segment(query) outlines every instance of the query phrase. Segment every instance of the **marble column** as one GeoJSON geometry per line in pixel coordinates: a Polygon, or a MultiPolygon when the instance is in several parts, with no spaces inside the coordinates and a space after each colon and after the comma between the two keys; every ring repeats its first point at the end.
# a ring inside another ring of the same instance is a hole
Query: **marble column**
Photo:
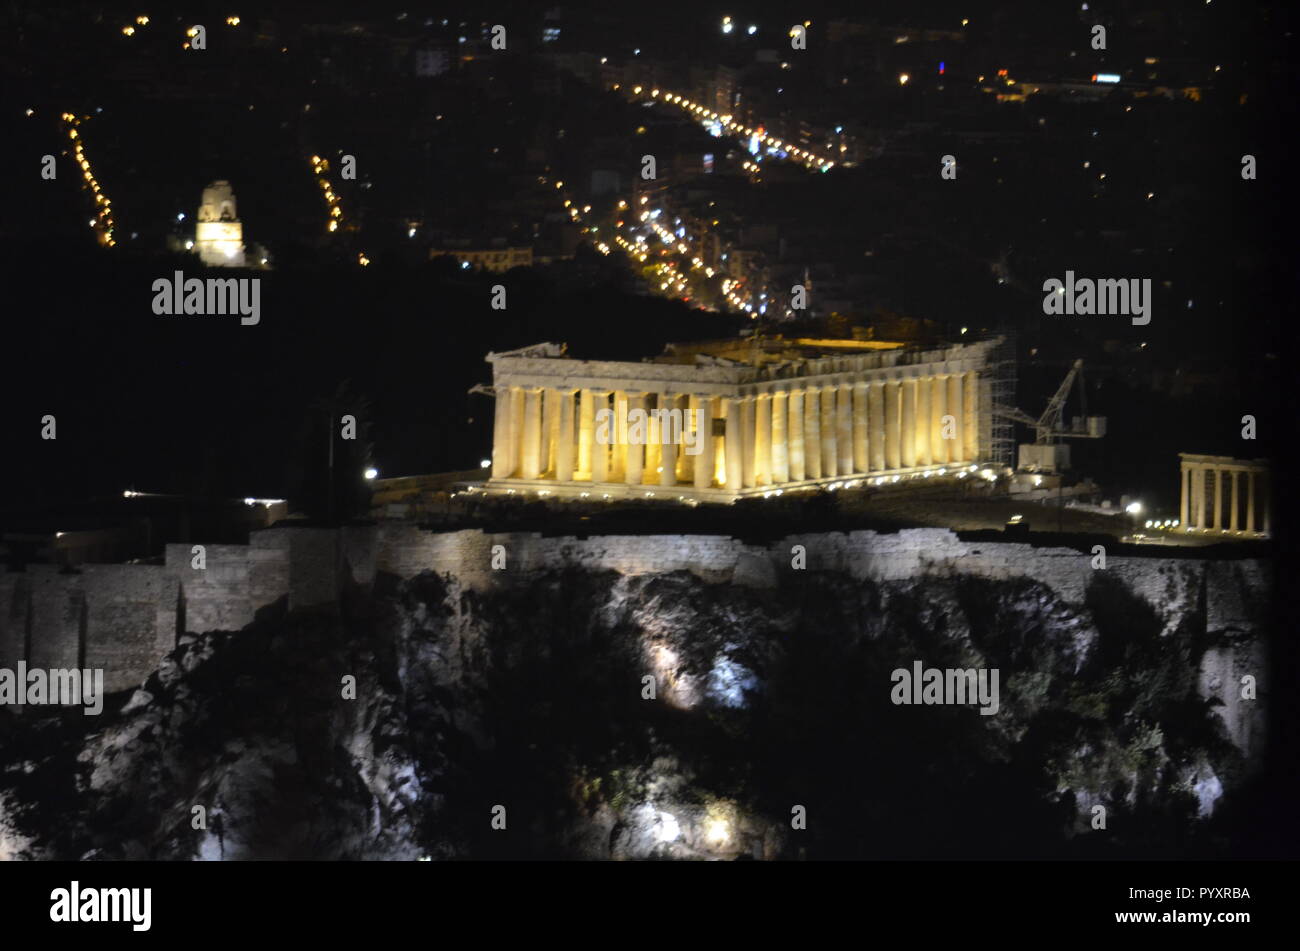
{"type": "Polygon", "coordinates": [[[943,439],[943,418],[947,413],[947,377],[943,375],[932,376],[931,405],[931,446],[932,464],[942,465],[951,461],[949,450],[952,441],[943,439]]]}
{"type": "Polygon", "coordinates": [[[1223,531],[1223,470],[1216,468],[1214,471],[1214,530],[1219,531],[1223,531]]]}
{"type": "Polygon", "coordinates": [[[1198,463],[1195,470],[1196,498],[1197,505],[1196,528],[1200,530],[1206,529],[1206,509],[1207,505],[1206,486],[1206,467],[1198,463]]]}
{"type": "Polygon", "coordinates": [[[1235,469],[1231,471],[1231,502],[1230,523],[1229,527],[1232,532],[1237,532],[1239,529],[1239,511],[1240,507],[1239,490],[1239,479],[1240,471],[1235,469]]]}
{"type": "Polygon", "coordinates": [[[773,399],[771,393],[761,393],[755,397],[756,430],[755,439],[755,460],[754,464],[755,486],[772,485],[772,451],[773,447],[772,418],[773,399]]]}
{"type": "Polygon", "coordinates": [[[707,395],[691,395],[690,400],[690,407],[692,411],[692,426],[697,419],[696,411],[702,411],[703,417],[699,422],[699,428],[695,436],[700,452],[693,457],[693,483],[696,489],[706,489],[711,487],[714,467],[714,442],[713,431],[712,398],[707,395]]]}
{"type": "Polygon", "coordinates": [[[726,421],[724,446],[726,474],[726,488],[732,492],[738,492],[742,486],[743,469],[742,464],[743,453],[741,400],[735,397],[727,397],[723,399],[726,421]]]}
{"type": "Polygon", "coordinates": [[[740,399],[741,420],[742,460],[742,484],[746,489],[755,486],[755,470],[754,466],[755,452],[755,401],[753,396],[745,396],[740,399]]]}
{"type": "MultiPolygon", "coordinates": [[[[670,424],[663,427],[663,433],[661,438],[666,437],[660,449],[660,462],[658,468],[658,482],[661,487],[671,487],[677,485],[677,466],[678,444],[672,440],[677,434],[673,432],[674,427],[670,424]]],[[[670,396],[668,401],[670,409],[673,400],[670,396]]]]}
{"type": "Polygon", "coordinates": [[[961,375],[954,374],[948,378],[948,403],[947,410],[954,418],[956,422],[955,438],[949,441],[951,447],[949,461],[954,462],[961,462],[967,459],[964,449],[964,424],[962,382],[961,375]]]}
{"type": "MultiPolygon", "coordinates": [[[[591,471],[591,482],[596,483],[605,483],[608,479],[608,466],[610,446],[597,441],[597,430],[602,427],[593,426],[590,447],[591,471]]],[[[593,389],[591,391],[594,410],[593,418],[598,418],[601,410],[608,409],[609,390],[593,389]]]]}
{"type": "Polygon", "coordinates": [[[1181,466],[1180,477],[1180,528],[1185,531],[1189,528],[1189,502],[1190,492],[1189,488],[1190,476],[1190,470],[1187,463],[1183,462],[1181,466]]]}
{"type": "Polygon", "coordinates": [[[886,469],[885,406],[885,382],[871,382],[868,392],[869,430],[868,447],[872,471],[880,471],[886,469]]]}
{"type": "Polygon", "coordinates": [[[579,414],[577,479],[589,480],[591,476],[591,447],[594,429],[594,402],[590,388],[582,388],[579,395],[579,414]]]}
{"type": "Polygon", "coordinates": [[[901,383],[896,380],[889,380],[885,387],[885,452],[887,469],[901,469],[901,383]]]}
{"type": "Polygon", "coordinates": [[[779,486],[790,481],[790,468],[788,434],[789,393],[783,391],[777,391],[772,394],[771,403],[771,483],[779,486]]]}
{"type": "Polygon", "coordinates": [[[823,386],[820,391],[819,397],[820,419],[820,435],[822,447],[822,477],[832,477],[837,475],[838,456],[836,414],[836,386],[823,386]]]}
{"type": "Polygon", "coordinates": [[[509,443],[510,433],[510,397],[509,388],[503,385],[499,385],[494,388],[495,394],[495,408],[491,474],[494,479],[507,478],[512,474],[510,470],[511,456],[509,443]]]}
{"type": "Polygon", "coordinates": [[[865,381],[852,384],[853,419],[852,424],[852,444],[853,470],[858,473],[867,473],[870,469],[870,461],[868,451],[868,429],[869,425],[867,387],[865,381]]]}
{"type": "Polygon", "coordinates": [[[542,396],[541,443],[539,453],[539,469],[543,475],[555,473],[555,452],[558,441],[559,407],[559,391],[553,388],[543,388],[542,396]]]}
{"type": "Polygon", "coordinates": [[[573,482],[574,471],[574,391],[570,389],[560,390],[558,445],[556,453],[556,479],[560,482],[573,482]]]}
{"type": "Polygon", "coordinates": [[[916,466],[916,424],[917,382],[913,379],[903,380],[901,387],[901,446],[900,453],[902,468],[912,468],[916,466]]]}
{"type": "Polygon", "coordinates": [[[624,470],[624,479],[626,484],[634,486],[642,485],[644,478],[645,444],[647,427],[644,418],[646,400],[644,392],[628,392],[627,397],[627,405],[629,425],[624,470]],[[633,432],[631,428],[631,421],[638,420],[637,431],[633,432]]]}
{"type": "Polygon", "coordinates": [[[819,479],[822,475],[822,461],[820,411],[820,393],[818,387],[810,386],[805,389],[804,412],[804,434],[806,479],[819,479]]]}
{"type": "Polygon", "coordinates": [[[931,465],[933,460],[931,431],[932,425],[931,399],[933,386],[932,377],[922,377],[917,382],[916,415],[916,465],[921,466],[931,465]]]}
{"type": "Polygon", "coordinates": [[[1248,473],[1247,500],[1247,531],[1254,533],[1257,531],[1255,524],[1255,497],[1256,473],[1252,471],[1248,473]]]}
{"type": "Polygon", "coordinates": [[[524,388],[517,386],[510,386],[510,416],[509,447],[510,463],[509,467],[511,475],[515,477],[519,476],[523,460],[524,404],[525,406],[524,388]]]}
{"type": "Polygon", "coordinates": [[[790,481],[799,482],[806,480],[806,468],[804,426],[804,407],[806,395],[803,390],[797,389],[790,392],[788,402],[788,414],[790,481]]]}
{"type": "Polygon", "coordinates": [[[852,402],[853,393],[851,384],[842,383],[836,387],[837,409],[837,473],[842,476],[854,473],[853,421],[852,402]]]}
{"type": "Polygon", "coordinates": [[[610,457],[607,475],[610,482],[624,482],[626,473],[627,444],[627,428],[628,394],[622,390],[612,391],[613,424],[611,428],[610,457]]]}
{"type": "Polygon", "coordinates": [[[541,440],[541,415],[542,389],[538,387],[528,387],[525,391],[523,459],[521,469],[521,479],[534,480],[539,478],[541,462],[540,456],[541,440]]]}
{"type": "Polygon", "coordinates": [[[970,462],[977,462],[980,457],[979,434],[979,374],[972,371],[963,375],[963,404],[964,408],[963,443],[963,457],[970,462]]]}

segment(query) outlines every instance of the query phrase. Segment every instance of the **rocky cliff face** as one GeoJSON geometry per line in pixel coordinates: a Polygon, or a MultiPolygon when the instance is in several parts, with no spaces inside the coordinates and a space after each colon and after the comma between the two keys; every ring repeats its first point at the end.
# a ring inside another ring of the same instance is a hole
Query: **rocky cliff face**
{"type": "Polygon", "coordinates": [[[339,611],[269,613],[247,629],[185,637],[141,689],[124,694],[99,717],[0,715],[0,858],[785,858],[1196,854],[1234,848],[1236,797],[1262,756],[1267,677],[1258,564],[1172,562],[1161,585],[1135,584],[1127,573],[1098,571],[1074,598],[1035,577],[1032,564],[996,577],[946,568],[867,578],[834,564],[801,571],[745,568],[750,578],[712,579],[684,570],[628,573],[569,564],[511,574],[488,586],[437,573],[385,574],[346,593],[339,611]],[[1000,672],[998,711],[985,716],[973,705],[895,704],[892,671],[925,668],[985,668],[1000,672]],[[1255,677],[1257,700],[1242,697],[1242,676],[1255,677]]]}

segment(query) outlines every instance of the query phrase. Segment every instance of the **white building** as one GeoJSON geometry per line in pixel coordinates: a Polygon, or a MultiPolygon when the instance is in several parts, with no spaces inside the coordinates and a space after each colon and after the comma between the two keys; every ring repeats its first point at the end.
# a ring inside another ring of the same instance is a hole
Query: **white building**
{"type": "Polygon", "coordinates": [[[493,367],[493,386],[476,388],[494,394],[496,406],[489,492],[604,498],[656,497],[721,502],[792,489],[871,483],[970,472],[994,460],[991,383],[1000,338],[927,350],[883,341],[787,339],[776,337],[669,346],[663,356],[644,362],[579,361],[566,356],[564,345],[543,344],[486,357],[493,367]]]}
{"type": "Polygon", "coordinates": [[[228,181],[220,180],[214,182],[204,189],[196,226],[195,249],[205,265],[216,267],[245,267],[245,251],[242,236],[242,225],[238,218],[235,197],[232,187],[228,181]]]}

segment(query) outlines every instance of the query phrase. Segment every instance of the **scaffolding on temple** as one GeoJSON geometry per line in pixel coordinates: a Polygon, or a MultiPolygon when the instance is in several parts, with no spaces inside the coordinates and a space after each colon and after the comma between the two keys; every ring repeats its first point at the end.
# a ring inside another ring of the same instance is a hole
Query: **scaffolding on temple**
{"type": "MultiPolygon", "coordinates": [[[[1001,339],[989,359],[988,370],[991,386],[991,398],[994,406],[1016,406],[1017,365],[1016,337],[1013,331],[1005,330],[997,334],[1001,339]]],[[[1012,468],[1016,463],[1016,437],[1014,420],[997,412],[991,414],[991,461],[1001,467],[1012,468]]]]}

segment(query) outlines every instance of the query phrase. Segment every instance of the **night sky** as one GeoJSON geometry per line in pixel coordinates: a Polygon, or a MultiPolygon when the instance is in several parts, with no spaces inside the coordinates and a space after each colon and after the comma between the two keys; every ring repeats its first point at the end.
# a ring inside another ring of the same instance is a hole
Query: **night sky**
{"type": "MultiPolygon", "coordinates": [[[[544,11],[532,4],[410,10],[407,23],[338,3],[280,8],[273,27],[290,52],[260,47],[249,38],[268,23],[251,15],[237,31],[220,25],[228,10],[196,5],[183,21],[212,23],[208,51],[181,51],[179,14],[160,15],[132,39],[116,35],[135,13],[90,3],[54,10],[16,3],[0,12],[6,211],[0,220],[8,299],[1,392],[5,454],[1,516],[11,525],[39,523],[46,507],[140,490],[219,497],[291,497],[325,453],[317,406],[341,387],[365,412],[371,459],[384,476],[476,468],[490,450],[490,400],[466,391],[491,376],[485,353],[552,339],[580,356],[637,360],[672,340],[728,336],[750,321],[639,293],[626,262],[581,242],[570,260],[501,277],[463,272],[405,240],[406,219],[468,236],[527,234],[531,212],[515,201],[519,180],[541,163],[580,177],[593,141],[631,129],[638,115],[614,94],[566,79],[556,97],[537,42],[418,84],[329,49],[306,26],[329,23],[444,37],[439,18],[520,24],[515,35],[532,35],[544,11]],[[203,187],[219,177],[234,183],[246,240],[269,248],[275,269],[261,273],[262,323],[243,328],[235,318],[155,317],[150,284],[176,270],[205,277],[193,257],[168,251],[167,239],[191,225],[203,187]],[[65,108],[87,116],[83,139],[117,216],[117,247],[99,248],[87,223],[91,202],[67,157],[55,182],[39,178],[39,156],[67,148],[58,117],[65,108]],[[368,189],[340,182],[344,208],[356,210],[358,230],[329,239],[307,155],[358,152],[368,189]],[[489,287],[507,285],[509,310],[489,308],[489,287]],[[57,417],[58,440],[39,438],[44,414],[57,417]]],[[[1284,5],[1157,3],[1097,3],[1084,15],[1069,4],[1001,3],[989,12],[950,2],[874,4],[860,22],[949,30],[965,15],[974,22],[939,91],[932,76],[908,88],[835,89],[823,61],[791,78],[791,93],[829,100],[870,129],[922,123],[916,148],[803,181],[780,176],[739,196],[727,213],[754,223],[772,215],[809,234],[835,221],[834,249],[870,272],[875,308],[931,321],[948,337],[961,326],[1015,332],[1022,360],[1018,404],[1036,416],[1074,356],[1088,360],[1089,411],[1110,416],[1111,437],[1075,450],[1080,464],[1117,491],[1175,492],[1178,451],[1270,456],[1284,418],[1275,403],[1294,286],[1281,117],[1291,99],[1291,13],[1284,5]],[[1043,82],[1135,64],[1152,49],[1190,74],[1223,65],[1201,102],[1082,105],[1047,98],[962,113],[980,74],[1000,68],[1043,82]],[[1144,329],[1115,318],[1043,318],[1039,284],[1072,268],[1080,275],[1153,278],[1156,318],[1144,329]],[[962,125],[1030,132],[1021,144],[966,145],[957,183],[936,174],[946,128],[962,125]],[[1176,399],[1149,382],[1179,372],[1210,381],[1176,399]],[[1105,56],[1088,50],[1086,21],[1111,24],[1105,56]],[[1242,450],[1239,418],[1249,412],[1260,420],[1260,441],[1242,450]],[[988,264],[1002,254],[1014,278],[1004,286],[991,279],[988,264]],[[1259,180],[1241,181],[1243,153],[1258,156],[1259,180]]],[[[769,26],[789,17],[784,4],[629,7],[564,4],[560,51],[745,65],[754,53],[718,34],[721,14],[769,26]]],[[[814,2],[801,14],[819,23],[837,11],[814,2]]]]}

